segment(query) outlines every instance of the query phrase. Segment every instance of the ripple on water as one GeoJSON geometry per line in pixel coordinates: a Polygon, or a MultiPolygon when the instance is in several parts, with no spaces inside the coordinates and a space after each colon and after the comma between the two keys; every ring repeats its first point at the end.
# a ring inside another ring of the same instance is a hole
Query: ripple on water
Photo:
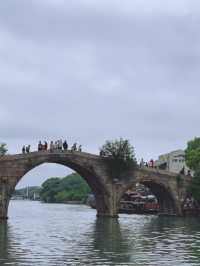
{"type": "Polygon", "coordinates": [[[176,265],[193,266],[200,265],[200,226],[198,220],[194,219],[184,219],[164,217],[129,215],[121,215],[118,220],[112,219],[96,219],[96,214],[94,210],[82,205],[46,204],[42,204],[38,202],[20,201],[12,201],[9,211],[10,218],[7,224],[0,224],[0,265],[40,266],[73,265],[130,265],[167,266],[176,265]]]}

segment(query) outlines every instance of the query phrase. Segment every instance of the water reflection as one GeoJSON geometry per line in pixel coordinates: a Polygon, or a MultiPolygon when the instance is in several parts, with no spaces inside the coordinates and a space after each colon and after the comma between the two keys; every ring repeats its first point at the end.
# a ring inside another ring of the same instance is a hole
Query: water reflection
{"type": "Polygon", "coordinates": [[[180,218],[161,217],[153,216],[121,215],[119,219],[108,219],[96,218],[95,211],[81,205],[68,205],[44,204],[28,202],[13,202],[10,211],[10,220],[6,223],[0,224],[0,265],[32,266],[37,265],[43,266],[68,265],[132,265],[137,266],[141,265],[162,266],[176,265],[193,266],[200,265],[200,225],[198,220],[193,218],[184,219],[180,218]]]}
{"type": "Polygon", "coordinates": [[[0,265],[6,260],[8,260],[8,255],[7,253],[8,249],[8,245],[7,228],[7,223],[0,223],[0,265]]]}
{"type": "Polygon", "coordinates": [[[130,261],[130,257],[128,253],[129,248],[125,238],[122,231],[121,232],[120,224],[118,219],[106,219],[101,218],[97,219],[94,226],[93,245],[93,249],[97,252],[98,252],[99,257],[103,257],[107,260],[113,263],[113,265],[116,265],[116,263],[125,262],[123,263],[128,262],[130,261]]]}
{"type": "MultiPolygon", "coordinates": [[[[200,235],[199,231],[200,227],[198,220],[195,218],[188,218],[156,217],[158,216],[146,217],[144,215],[143,226],[135,228],[135,232],[133,236],[133,231],[129,231],[126,239],[126,243],[128,240],[130,247],[132,242],[134,246],[134,250],[132,250],[132,256],[131,261],[133,261],[137,264],[150,265],[160,265],[167,266],[172,263],[177,266],[182,265],[200,265],[200,255],[199,251],[200,235]]],[[[142,219],[142,217],[137,219],[142,219]]]]}
{"type": "Polygon", "coordinates": [[[190,217],[186,218],[175,218],[175,219],[168,217],[156,217],[158,218],[144,227],[144,233],[149,235],[148,236],[152,243],[148,246],[155,246],[156,248],[153,254],[163,255],[162,257],[169,261],[171,257],[176,264],[177,265],[200,265],[200,251],[199,247],[200,239],[200,225],[198,219],[190,217]]]}
{"type": "Polygon", "coordinates": [[[17,239],[15,235],[14,239],[10,233],[12,233],[11,232],[9,227],[7,221],[5,222],[1,222],[0,225],[0,265],[18,265],[16,260],[17,256],[17,254],[15,253],[17,245],[16,240],[17,239]],[[12,247],[15,246],[15,248],[12,247]]]}

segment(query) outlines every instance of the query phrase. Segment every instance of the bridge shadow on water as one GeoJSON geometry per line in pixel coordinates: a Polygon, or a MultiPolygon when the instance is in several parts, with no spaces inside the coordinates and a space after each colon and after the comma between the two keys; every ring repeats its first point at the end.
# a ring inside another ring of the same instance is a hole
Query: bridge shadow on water
{"type": "Polygon", "coordinates": [[[11,265],[17,265],[16,261],[15,260],[15,253],[12,253],[12,238],[10,234],[10,228],[7,222],[8,221],[0,223],[0,264],[1,266],[10,264],[11,265]]]}
{"type": "Polygon", "coordinates": [[[2,258],[8,257],[7,251],[8,249],[8,241],[7,228],[8,230],[7,226],[7,222],[3,222],[5,223],[0,223],[0,266],[2,262],[2,258]]]}
{"type": "Polygon", "coordinates": [[[8,221],[3,221],[5,222],[0,222],[0,266],[9,265],[19,266],[24,265],[29,265],[26,262],[25,258],[28,254],[28,250],[24,245],[22,237],[15,231],[12,225],[10,225],[8,221]]]}
{"type": "MultiPolygon", "coordinates": [[[[200,252],[198,246],[200,239],[200,224],[196,218],[180,218],[168,217],[133,215],[122,215],[119,219],[103,218],[97,218],[87,223],[85,228],[77,240],[78,232],[72,240],[72,244],[66,241],[59,254],[56,254],[56,261],[52,256],[44,257],[46,251],[40,254],[42,258],[41,265],[132,265],[136,266],[143,265],[170,265],[169,261],[174,261],[174,265],[181,265],[183,264],[176,264],[177,260],[181,263],[188,256],[199,262],[200,262],[200,252]],[[74,241],[76,236],[76,242],[74,241]]],[[[34,257],[31,257],[32,264],[27,263],[28,256],[31,254],[30,247],[26,247],[23,237],[18,235],[17,228],[8,222],[0,223],[0,265],[36,265],[34,261],[34,257]]],[[[66,235],[62,238],[68,239],[66,235]]],[[[41,243],[36,243],[39,247],[41,243]]],[[[194,264],[186,264],[189,265],[196,265],[194,264]]]]}
{"type": "MultiPolygon", "coordinates": [[[[121,231],[119,222],[117,219],[105,218],[96,218],[93,224],[92,222],[87,229],[77,242],[74,248],[74,253],[72,249],[70,258],[68,243],[63,249],[63,255],[56,259],[58,264],[55,263],[55,259],[50,256],[47,260],[49,265],[116,265],[116,263],[126,262],[130,261],[129,255],[127,255],[128,246],[126,245],[126,241],[121,231]],[[66,250],[66,255],[65,252],[65,248],[66,250]]],[[[21,235],[18,239],[18,233],[14,230],[12,224],[10,227],[9,222],[0,223],[0,266],[8,265],[14,265],[16,266],[27,265],[23,263],[28,263],[30,249],[30,247],[25,247],[21,235]]],[[[34,261],[32,265],[35,265],[34,261]]],[[[38,242],[38,247],[40,244],[38,242]]],[[[44,263],[43,265],[48,265],[44,263]]]]}
{"type": "Polygon", "coordinates": [[[93,232],[94,230],[93,241],[93,248],[98,252],[100,257],[104,257],[105,259],[106,260],[112,262],[114,266],[115,264],[116,263],[124,262],[128,262],[130,261],[130,257],[128,252],[129,248],[122,230],[121,229],[120,223],[118,219],[112,219],[108,218],[106,219],[100,218],[95,221],[93,232]]]}

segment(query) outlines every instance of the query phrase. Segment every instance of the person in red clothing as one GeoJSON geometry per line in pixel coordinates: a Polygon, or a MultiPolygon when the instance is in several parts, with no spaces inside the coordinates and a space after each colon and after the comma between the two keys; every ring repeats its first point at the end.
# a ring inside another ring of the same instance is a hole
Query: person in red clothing
{"type": "Polygon", "coordinates": [[[150,167],[153,168],[154,168],[154,161],[155,160],[151,159],[149,165],[150,163],[150,167]]]}

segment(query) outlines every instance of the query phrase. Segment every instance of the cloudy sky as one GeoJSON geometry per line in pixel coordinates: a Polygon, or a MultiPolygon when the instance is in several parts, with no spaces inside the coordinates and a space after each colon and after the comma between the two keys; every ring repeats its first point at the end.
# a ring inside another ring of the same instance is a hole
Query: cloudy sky
{"type": "MultiPolygon", "coordinates": [[[[76,141],[82,144],[85,151],[96,153],[105,140],[121,137],[128,138],[135,147],[137,158],[154,159],[160,154],[176,149],[185,148],[186,142],[199,134],[199,123],[200,111],[199,104],[200,92],[199,88],[200,76],[200,0],[94,0],[14,0],[0,1],[0,86],[1,90],[0,103],[0,141],[8,143],[9,153],[19,153],[23,144],[31,144],[32,150],[36,149],[38,140],[48,140],[60,138],[66,138],[70,143],[76,141]]],[[[30,172],[23,180],[22,185],[27,184],[31,185],[40,183],[46,178],[53,176],[64,176],[70,170],[60,166],[50,165],[44,165],[30,172]]]]}

